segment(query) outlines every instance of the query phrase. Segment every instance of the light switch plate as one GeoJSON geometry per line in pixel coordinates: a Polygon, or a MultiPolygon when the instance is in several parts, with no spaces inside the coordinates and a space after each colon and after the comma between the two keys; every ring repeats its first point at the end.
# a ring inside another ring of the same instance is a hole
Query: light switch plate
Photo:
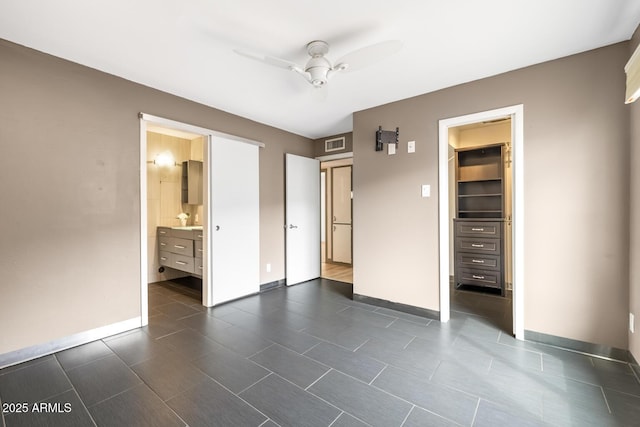
{"type": "Polygon", "coordinates": [[[396,152],[396,145],[393,143],[389,143],[387,144],[388,148],[388,155],[394,155],[396,152]]]}
{"type": "Polygon", "coordinates": [[[426,184],[423,184],[421,188],[421,194],[423,198],[431,197],[430,196],[430,185],[426,184]]]}
{"type": "Polygon", "coordinates": [[[407,150],[408,153],[415,153],[415,141],[408,141],[407,150]]]}

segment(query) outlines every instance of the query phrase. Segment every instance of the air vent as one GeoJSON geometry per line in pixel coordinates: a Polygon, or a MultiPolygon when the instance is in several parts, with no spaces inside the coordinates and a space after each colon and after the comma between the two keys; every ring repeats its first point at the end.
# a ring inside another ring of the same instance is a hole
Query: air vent
{"type": "Polygon", "coordinates": [[[335,138],[327,140],[325,140],[325,152],[329,152],[343,150],[346,148],[345,139],[345,137],[341,137],[339,138],[335,138]]]}

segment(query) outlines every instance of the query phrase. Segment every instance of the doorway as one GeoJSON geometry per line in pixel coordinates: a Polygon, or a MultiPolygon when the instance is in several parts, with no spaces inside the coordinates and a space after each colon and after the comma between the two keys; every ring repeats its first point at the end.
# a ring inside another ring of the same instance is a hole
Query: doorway
{"type": "Polygon", "coordinates": [[[512,193],[513,197],[510,203],[512,244],[509,254],[512,260],[512,333],[518,339],[524,339],[524,298],[524,241],[523,178],[523,105],[517,105],[443,120],[439,121],[439,189],[440,281],[440,319],[443,323],[450,319],[451,301],[450,278],[451,271],[450,260],[451,253],[450,234],[450,219],[449,212],[451,200],[449,189],[450,160],[449,139],[451,129],[461,126],[509,118],[511,122],[511,161],[509,173],[513,188],[512,193]]]}
{"type": "Polygon", "coordinates": [[[511,116],[458,126],[449,128],[448,166],[449,174],[449,236],[451,285],[450,290],[451,311],[483,317],[500,329],[508,333],[512,332],[512,326],[511,223],[511,201],[512,197],[511,168],[511,116]]]}
{"type": "Polygon", "coordinates": [[[352,236],[353,232],[352,213],[352,179],[353,157],[338,159],[321,162],[321,182],[325,182],[321,194],[321,202],[322,210],[321,217],[323,233],[322,234],[323,240],[321,244],[322,260],[321,277],[342,282],[353,283],[353,253],[352,236]]]}
{"type": "MultiPolygon", "coordinates": [[[[170,129],[202,138],[202,194],[201,206],[188,216],[194,222],[196,213],[202,228],[198,232],[201,242],[192,241],[195,255],[201,248],[202,305],[208,307],[250,294],[259,292],[259,149],[265,145],[259,142],[163,118],[141,113],[140,118],[140,279],[141,326],[149,323],[148,308],[149,257],[155,257],[157,252],[149,243],[149,234],[155,232],[148,219],[148,215],[147,132],[149,128],[170,129]]],[[[181,223],[175,238],[187,240],[181,223]]],[[[175,248],[180,249],[190,246],[177,241],[175,248]]],[[[189,260],[180,259],[183,263],[189,260]]]]}

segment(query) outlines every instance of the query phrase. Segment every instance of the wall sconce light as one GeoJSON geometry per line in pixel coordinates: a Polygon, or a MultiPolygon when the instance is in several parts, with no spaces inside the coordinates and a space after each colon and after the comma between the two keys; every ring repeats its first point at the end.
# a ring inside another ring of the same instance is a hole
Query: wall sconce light
{"type": "Polygon", "coordinates": [[[395,131],[384,131],[380,125],[379,128],[376,132],[376,144],[375,151],[382,151],[384,142],[388,144],[392,143],[396,144],[396,149],[399,141],[399,129],[397,126],[395,131]]]}
{"type": "Polygon", "coordinates": [[[147,163],[152,163],[160,167],[171,166],[179,166],[179,164],[175,162],[175,160],[171,152],[167,151],[166,151],[159,153],[152,162],[150,161],[147,163]]]}

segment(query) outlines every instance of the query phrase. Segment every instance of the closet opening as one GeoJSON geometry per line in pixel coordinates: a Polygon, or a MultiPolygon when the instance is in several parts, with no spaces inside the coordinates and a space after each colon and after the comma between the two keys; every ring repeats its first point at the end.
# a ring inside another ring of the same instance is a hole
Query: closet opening
{"type": "Polygon", "coordinates": [[[500,118],[451,127],[448,132],[449,243],[450,304],[453,311],[485,318],[497,327],[510,334],[513,328],[512,308],[512,205],[511,142],[512,132],[510,115],[500,118]]]}
{"type": "Polygon", "coordinates": [[[453,309],[480,315],[485,314],[505,302],[512,306],[501,307],[503,316],[498,322],[502,329],[519,339],[524,339],[524,135],[523,131],[524,109],[522,104],[447,119],[439,120],[439,185],[439,248],[440,319],[443,323],[449,321],[453,309]],[[479,308],[473,295],[492,298],[494,302],[479,308]],[[453,300],[458,291],[465,292],[466,301],[453,300]]]}

